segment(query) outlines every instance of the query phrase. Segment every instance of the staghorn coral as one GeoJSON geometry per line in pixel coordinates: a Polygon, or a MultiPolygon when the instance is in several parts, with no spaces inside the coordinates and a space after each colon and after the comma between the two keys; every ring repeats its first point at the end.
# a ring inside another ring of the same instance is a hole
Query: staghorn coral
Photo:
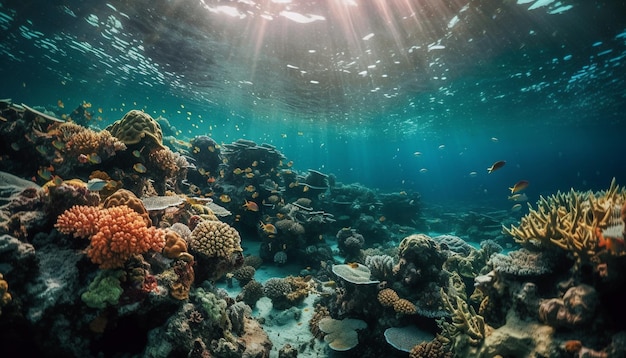
{"type": "MultiPolygon", "coordinates": [[[[623,239],[623,227],[624,223],[620,216],[620,210],[626,202],[626,192],[617,185],[614,177],[608,190],[596,193],[590,192],[579,192],[572,189],[568,194],[559,192],[546,198],[540,197],[536,210],[530,207],[529,213],[522,218],[518,226],[503,227],[503,232],[510,235],[520,244],[542,247],[557,247],[573,254],[576,260],[577,267],[592,260],[604,247],[609,248],[604,237],[623,239]]],[[[626,251],[620,250],[609,253],[616,256],[626,255],[626,251]]]]}
{"type": "Polygon", "coordinates": [[[151,226],[152,222],[150,218],[149,214],[144,205],[142,201],[132,192],[128,190],[124,189],[119,189],[114,193],[107,198],[103,203],[103,208],[109,208],[124,205],[132,209],[139,214],[140,214],[147,226],[151,226]]]}
{"type": "Polygon", "coordinates": [[[456,296],[451,297],[441,288],[440,293],[445,309],[451,314],[451,323],[443,318],[437,320],[437,323],[442,330],[442,334],[451,344],[452,351],[459,356],[463,356],[463,353],[468,349],[468,345],[476,347],[482,342],[486,335],[486,327],[483,317],[477,314],[473,308],[462,297],[456,296]]]}
{"type": "Polygon", "coordinates": [[[163,149],[162,138],[163,137],[160,125],[148,114],[138,110],[132,110],[125,114],[123,118],[115,122],[106,128],[112,135],[120,140],[127,145],[141,144],[146,146],[151,149],[163,149]]]}

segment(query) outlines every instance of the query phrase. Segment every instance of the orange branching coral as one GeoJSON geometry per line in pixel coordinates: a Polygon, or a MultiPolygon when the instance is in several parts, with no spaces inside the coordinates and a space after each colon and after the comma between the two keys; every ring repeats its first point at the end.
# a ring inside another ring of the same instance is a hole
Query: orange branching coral
{"type": "Polygon", "coordinates": [[[91,244],[87,251],[87,255],[91,258],[92,262],[99,264],[101,269],[106,269],[122,267],[125,262],[134,254],[141,254],[151,250],[159,252],[163,249],[165,242],[164,235],[164,231],[153,227],[147,227],[141,215],[125,205],[102,209],[102,215],[97,222],[98,232],[91,239],[91,244]]]}
{"type": "Polygon", "coordinates": [[[88,206],[76,205],[67,210],[57,218],[55,228],[62,233],[67,234],[71,234],[77,237],[84,238],[88,238],[95,234],[98,230],[97,223],[102,215],[101,209],[94,206],[88,206]]]}
{"type": "Polygon", "coordinates": [[[129,207],[142,216],[147,226],[151,226],[152,222],[150,218],[149,214],[144,205],[142,201],[132,192],[128,190],[124,189],[119,189],[105,200],[103,204],[103,208],[109,208],[124,205],[129,207]]]}

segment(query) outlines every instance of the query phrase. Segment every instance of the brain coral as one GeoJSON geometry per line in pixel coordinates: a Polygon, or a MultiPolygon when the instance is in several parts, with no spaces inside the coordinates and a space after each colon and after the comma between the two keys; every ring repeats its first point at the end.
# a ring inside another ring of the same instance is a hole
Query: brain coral
{"type": "Polygon", "coordinates": [[[149,214],[144,205],[141,199],[140,199],[132,192],[128,190],[124,189],[120,189],[108,197],[103,203],[103,208],[109,208],[124,205],[129,207],[142,216],[147,226],[151,226],[152,221],[151,220],[149,214]]]}
{"type": "Polygon", "coordinates": [[[191,233],[190,248],[208,258],[219,257],[229,259],[233,253],[243,251],[240,245],[241,240],[238,232],[228,224],[220,221],[200,221],[191,233]]]}
{"type": "Polygon", "coordinates": [[[163,149],[162,140],[163,135],[160,125],[148,114],[138,110],[132,110],[125,114],[123,118],[115,122],[106,128],[112,135],[120,140],[127,145],[142,143],[150,148],[163,149]]]}

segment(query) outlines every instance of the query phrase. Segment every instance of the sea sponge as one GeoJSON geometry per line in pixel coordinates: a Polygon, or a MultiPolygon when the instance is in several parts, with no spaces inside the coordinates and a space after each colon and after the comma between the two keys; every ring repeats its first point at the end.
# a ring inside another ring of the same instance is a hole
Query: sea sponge
{"type": "Polygon", "coordinates": [[[106,209],[102,209],[101,215],[96,224],[98,231],[91,238],[91,243],[87,250],[87,254],[93,262],[99,264],[102,269],[123,267],[125,261],[135,254],[142,254],[150,250],[160,252],[165,244],[164,231],[153,227],[147,227],[142,216],[127,206],[123,205],[106,209]]]}
{"type": "Polygon", "coordinates": [[[109,305],[114,305],[118,303],[123,291],[120,284],[120,278],[125,274],[120,270],[101,270],[95,278],[93,282],[89,285],[88,290],[81,295],[81,299],[88,307],[102,309],[109,305]]]}
{"type": "Polygon", "coordinates": [[[292,235],[296,236],[301,235],[305,233],[305,228],[299,223],[290,219],[283,219],[275,222],[275,227],[282,232],[292,235]]]}
{"type": "Polygon", "coordinates": [[[123,205],[128,207],[132,209],[136,212],[141,215],[145,223],[148,228],[152,223],[149,214],[144,205],[142,201],[132,192],[128,190],[124,189],[120,189],[108,197],[103,203],[103,208],[109,208],[123,205]]]}
{"type": "Polygon", "coordinates": [[[148,114],[139,110],[132,110],[125,114],[123,118],[115,122],[106,128],[112,135],[120,140],[127,145],[131,145],[140,143],[151,149],[164,149],[162,142],[163,135],[160,125],[148,114]]]}
{"type": "Polygon", "coordinates": [[[218,257],[230,260],[232,254],[236,252],[242,252],[243,250],[240,245],[241,241],[239,234],[236,230],[226,223],[219,221],[200,221],[192,232],[190,242],[190,248],[195,251],[208,258],[218,257]]]}
{"type": "Polygon", "coordinates": [[[64,234],[71,234],[77,237],[84,238],[88,238],[97,233],[98,229],[97,223],[103,214],[100,208],[93,206],[88,206],[76,205],[65,211],[65,212],[58,216],[55,228],[60,232],[64,234]]]}
{"type": "Polygon", "coordinates": [[[255,307],[256,303],[260,298],[264,296],[264,289],[262,284],[254,280],[252,280],[246,284],[236,298],[237,301],[242,301],[247,304],[251,307],[255,307]]]}
{"type": "Polygon", "coordinates": [[[385,288],[378,293],[377,297],[382,306],[387,307],[393,307],[396,301],[400,299],[397,293],[393,289],[389,288],[385,288]]]}
{"type": "Polygon", "coordinates": [[[396,313],[410,315],[415,314],[417,310],[416,306],[411,302],[406,299],[400,298],[394,302],[393,305],[394,310],[396,313]]]}

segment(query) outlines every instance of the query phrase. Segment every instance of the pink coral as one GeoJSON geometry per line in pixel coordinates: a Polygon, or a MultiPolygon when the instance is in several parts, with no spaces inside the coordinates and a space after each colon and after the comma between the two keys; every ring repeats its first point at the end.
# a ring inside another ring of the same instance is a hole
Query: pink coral
{"type": "Polygon", "coordinates": [[[75,205],[66,211],[58,217],[55,226],[61,233],[68,234],[72,234],[77,237],[86,238],[90,237],[98,232],[97,223],[101,216],[101,211],[98,207],[92,206],[75,205]]]}
{"type": "Polygon", "coordinates": [[[75,206],[65,211],[57,220],[55,227],[61,232],[67,234],[73,234],[78,237],[91,237],[91,243],[87,250],[87,254],[94,263],[99,264],[101,269],[106,269],[122,267],[127,260],[134,254],[142,254],[150,250],[161,251],[165,243],[165,231],[152,227],[148,227],[142,216],[132,209],[125,205],[102,209],[97,207],[81,206],[75,206]]]}

